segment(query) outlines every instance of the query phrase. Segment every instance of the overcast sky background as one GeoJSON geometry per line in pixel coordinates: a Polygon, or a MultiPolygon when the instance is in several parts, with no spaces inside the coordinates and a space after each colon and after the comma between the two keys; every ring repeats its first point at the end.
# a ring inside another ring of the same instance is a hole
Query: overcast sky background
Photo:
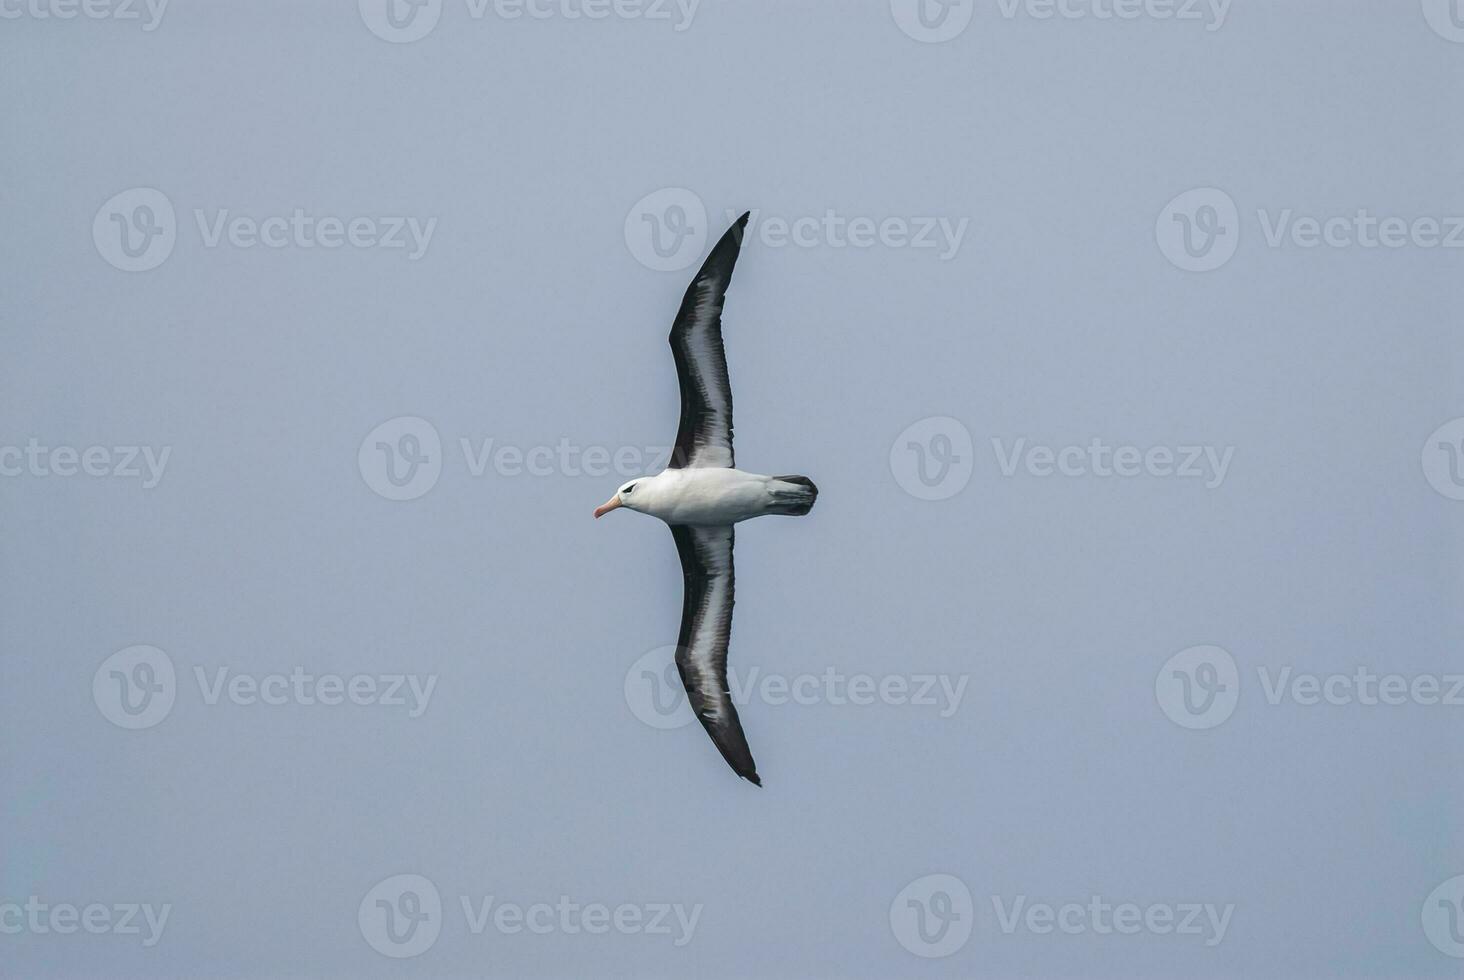
{"type": "Polygon", "coordinates": [[[952,38],[927,44],[903,3],[703,2],[689,24],[640,17],[512,19],[445,0],[435,29],[407,44],[377,37],[355,4],[173,0],[159,21],[20,16],[0,22],[1,447],[59,447],[170,451],[159,478],[18,472],[0,477],[0,902],[171,904],[162,936],[0,932],[1,973],[21,977],[1458,976],[1421,921],[1432,890],[1464,871],[1457,706],[1269,703],[1258,674],[1459,673],[1462,503],[1430,487],[1429,434],[1464,413],[1461,250],[1268,245],[1265,223],[1305,216],[1464,216],[1463,49],[1416,2],[1234,0],[1223,22],[1042,18],[986,0],[945,12],[952,38]],[[807,705],[756,695],[740,709],[765,789],[735,779],[697,725],[658,731],[631,709],[637,659],[676,640],[682,585],[670,533],[630,512],[589,517],[625,478],[552,462],[543,476],[493,464],[475,476],[460,446],[657,448],[674,438],[678,389],[665,333],[696,262],[736,212],[757,208],[723,317],[743,469],[810,475],[823,491],[812,515],[739,526],[733,671],[821,679],[807,705]],[[1222,942],[1201,935],[1002,932],[994,907],[994,903],[1234,904],[1222,942]],[[691,936],[472,931],[459,901],[702,905],[691,936]],[[436,676],[427,706],[209,703],[195,676],[290,674],[436,676]],[[1090,446],[1232,449],[1223,479],[1003,471],[998,448],[1090,446]],[[207,243],[221,211],[262,220],[297,210],[385,232],[394,216],[436,222],[419,258],[408,248],[207,243]],[[1239,670],[1233,716],[1207,729],[1176,725],[1155,690],[1170,658],[1198,644],[1223,647],[1239,670]],[[377,953],[357,912],[379,881],[423,875],[443,902],[437,940],[410,959],[377,953]],[[128,731],[107,718],[108,657],[135,644],[158,648],[175,668],[173,707],[151,727],[128,731]],[[928,958],[899,922],[905,886],[932,874],[955,876],[972,894],[975,930],[947,956],[928,958]],[[1177,268],[1171,200],[1214,187],[1236,204],[1234,256],[1210,272],[1177,268]],[[418,417],[441,439],[436,483],[414,500],[386,500],[372,454],[420,433],[418,417]],[[823,676],[964,682],[958,705],[830,703],[823,676]],[[822,222],[935,218],[966,229],[954,253],[893,238],[848,248],[822,222]],[[155,188],[174,209],[172,251],[150,271],[126,272],[114,218],[163,228],[133,188],[155,188]],[[648,216],[689,252],[655,259],[641,200],[671,187],[648,216]],[[922,491],[910,442],[954,465],[935,492],[922,491]],[[799,246],[777,230],[803,216],[820,220],[799,246]]]}

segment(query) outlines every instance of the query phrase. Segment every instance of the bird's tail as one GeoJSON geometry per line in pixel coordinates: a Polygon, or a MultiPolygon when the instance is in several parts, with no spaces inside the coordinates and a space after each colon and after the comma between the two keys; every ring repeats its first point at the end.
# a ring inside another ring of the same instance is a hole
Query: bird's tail
{"type": "Polygon", "coordinates": [[[772,477],[768,488],[773,501],[769,511],[774,514],[801,516],[808,514],[815,502],[818,494],[818,488],[808,477],[800,475],[786,475],[772,477]]]}

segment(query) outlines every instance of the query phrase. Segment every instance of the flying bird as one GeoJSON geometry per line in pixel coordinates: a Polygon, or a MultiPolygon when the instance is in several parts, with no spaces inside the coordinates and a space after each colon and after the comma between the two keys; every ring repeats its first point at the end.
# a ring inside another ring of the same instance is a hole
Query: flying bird
{"type": "Polygon", "coordinates": [[[761,787],[761,781],[728,688],[727,661],[734,596],[734,524],[768,514],[802,516],[812,509],[819,489],[803,475],[763,476],[734,468],[732,398],[721,328],[722,308],[750,213],[744,213],[718,241],[685,293],[669,337],[678,375],[681,399],[680,422],[669,466],[657,475],[629,481],[593,513],[596,519],[620,507],[648,514],[669,524],[680,558],[684,580],[684,601],[675,661],[693,711],[728,764],[740,776],[761,787]]]}

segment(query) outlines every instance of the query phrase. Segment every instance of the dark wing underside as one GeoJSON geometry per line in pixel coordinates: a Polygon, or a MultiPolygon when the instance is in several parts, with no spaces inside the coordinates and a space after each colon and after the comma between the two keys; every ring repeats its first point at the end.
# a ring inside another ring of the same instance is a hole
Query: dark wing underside
{"type": "Polygon", "coordinates": [[[669,337],[676,365],[681,395],[681,418],[669,468],[710,467],[733,467],[732,399],[721,329],[721,313],[749,214],[745,212],[718,241],[686,292],[669,337]]]}
{"type": "Polygon", "coordinates": [[[692,709],[729,765],[737,774],[760,786],[761,782],[731,697],[727,679],[727,657],[734,595],[733,526],[698,527],[671,525],[683,569],[685,591],[681,626],[677,643],[676,664],[692,709]]]}

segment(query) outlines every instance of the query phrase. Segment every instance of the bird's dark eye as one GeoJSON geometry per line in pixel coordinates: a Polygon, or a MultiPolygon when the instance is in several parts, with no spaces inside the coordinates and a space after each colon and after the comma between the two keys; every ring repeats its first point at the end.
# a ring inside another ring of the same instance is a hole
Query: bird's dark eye
{"type": "Polygon", "coordinates": [[[623,489],[622,493],[627,494],[631,493],[636,485],[632,484],[623,489]]]}

